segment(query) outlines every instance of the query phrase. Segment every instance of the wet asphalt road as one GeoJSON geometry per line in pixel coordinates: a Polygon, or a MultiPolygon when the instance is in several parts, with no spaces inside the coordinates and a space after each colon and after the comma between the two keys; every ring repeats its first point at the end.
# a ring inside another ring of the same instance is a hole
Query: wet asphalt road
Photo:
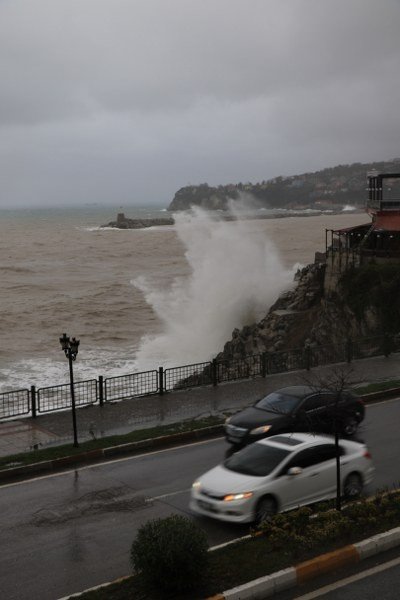
{"type": "MultiPolygon", "coordinates": [[[[1,597],[10,600],[30,600],[34,598],[53,600],[130,573],[129,549],[138,527],[149,519],[168,516],[173,513],[188,514],[188,500],[191,483],[197,476],[222,460],[227,449],[224,440],[213,440],[193,445],[125,459],[117,462],[83,468],[69,472],[11,485],[0,488],[1,567],[0,578],[1,597]]],[[[369,491],[399,482],[398,458],[400,454],[400,438],[399,434],[400,400],[394,400],[368,407],[366,421],[358,436],[368,443],[377,472],[374,484],[369,491]]],[[[249,529],[200,518],[195,518],[207,533],[211,546],[248,533],[249,529]]]]}

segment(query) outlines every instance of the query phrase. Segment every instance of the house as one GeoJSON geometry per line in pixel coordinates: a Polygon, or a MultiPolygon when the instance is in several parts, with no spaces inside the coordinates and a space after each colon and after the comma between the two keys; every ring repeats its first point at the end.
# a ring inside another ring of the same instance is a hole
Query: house
{"type": "Polygon", "coordinates": [[[368,222],[355,226],[336,230],[326,229],[326,246],[325,259],[326,263],[325,280],[325,288],[327,292],[335,290],[340,275],[351,266],[357,267],[372,261],[379,263],[400,262],[400,173],[379,173],[375,171],[367,174],[368,187],[367,185],[368,198],[366,204],[366,211],[370,218],[368,222]]]}

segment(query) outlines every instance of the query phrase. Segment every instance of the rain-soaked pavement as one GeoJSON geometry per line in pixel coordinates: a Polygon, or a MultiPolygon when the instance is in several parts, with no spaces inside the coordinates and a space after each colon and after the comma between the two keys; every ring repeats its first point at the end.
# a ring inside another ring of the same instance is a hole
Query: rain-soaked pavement
{"type": "MultiPolygon", "coordinates": [[[[180,448],[172,448],[124,458],[117,461],[78,468],[0,487],[0,519],[2,558],[0,581],[1,596],[10,600],[52,600],[130,574],[129,553],[131,544],[141,524],[151,518],[161,518],[174,513],[188,515],[189,489],[194,478],[222,460],[226,451],[226,443],[221,439],[213,439],[180,448]]],[[[116,433],[122,433],[158,423],[176,422],[182,419],[238,408],[253,401],[270,390],[296,383],[304,383],[304,373],[291,373],[246,381],[167,394],[162,397],[153,397],[121,402],[100,407],[94,406],[78,410],[78,427],[80,440],[116,433]]],[[[397,423],[399,407],[398,400],[369,407],[361,434],[365,434],[377,468],[375,486],[380,487],[390,485],[397,476],[393,455],[400,453],[397,423]]],[[[30,448],[63,443],[72,440],[72,421],[70,411],[40,416],[36,419],[22,419],[0,423],[0,445],[3,455],[30,448]]],[[[400,371],[400,354],[385,358],[374,358],[353,363],[352,381],[367,383],[373,380],[397,378],[400,371]]],[[[212,546],[244,534],[245,529],[207,519],[198,519],[212,546]]]]}
{"type": "MultiPolygon", "coordinates": [[[[250,404],[263,395],[277,388],[297,384],[304,384],[304,379],[313,377],[313,372],[298,371],[273,375],[264,378],[258,377],[253,379],[221,384],[216,387],[208,386],[187,390],[168,393],[161,396],[149,396],[107,404],[103,406],[93,405],[77,409],[77,424],[79,441],[83,441],[115,434],[121,434],[162,424],[167,424],[198,417],[219,414],[237,409],[250,404]]],[[[24,418],[0,421],[0,456],[6,456],[45,447],[70,443],[73,437],[71,410],[39,415],[37,418],[24,418]]],[[[343,365],[344,369],[350,369],[349,381],[356,383],[367,383],[380,380],[400,378],[400,352],[386,357],[377,357],[355,361],[350,365],[343,365]]],[[[320,376],[331,367],[321,367],[314,371],[320,376]]]]}
{"type": "MultiPolygon", "coordinates": [[[[220,438],[173,448],[166,448],[99,464],[86,466],[0,487],[0,521],[2,557],[0,573],[1,598],[9,600],[54,600],[127,575],[131,572],[129,561],[130,547],[139,527],[148,520],[178,514],[193,517],[206,533],[210,546],[214,546],[247,534],[248,528],[191,515],[188,506],[191,483],[202,473],[219,463],[225,455],[227,444],[220,438]]],[[[392,458],[400,454],[400,440],[398,433],[399,401],[395,399],[370,406],[360,432],[372,454],[377,474],[369,492],[391,486],[398,477],[397,463],[392,458]]]]}

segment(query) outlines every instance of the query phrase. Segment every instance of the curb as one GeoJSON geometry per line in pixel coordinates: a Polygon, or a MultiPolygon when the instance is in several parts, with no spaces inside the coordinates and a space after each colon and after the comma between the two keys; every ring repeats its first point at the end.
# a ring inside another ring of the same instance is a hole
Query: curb
{"type": "Polygon", "coordinates": [[[360,395],[360,398],[366,403],[372,402],[378,400],[382,400],[389,399],[396,396],[400,394],[400,388],[396,387],[397,388],[391,388],[384,390],[376,392],[372,392],[364,395],[360,395]]]}
{"type": "Polygon", "coordinates": [[[52,460],[0,470],[0,483],[10,480],[25,477],[33,477],[63,470],[79,464],[87,464],[124,455],[133,454],[145,449],[157,449],[175,445],[189,443],[197,440],[215,437],[223,433],[223,425],[215,425],[193,431],[189,431],[131,442],[117,446],[98,449],[89,451],[52,460]]]}
{"type": "Polygon", "coordinates": [[[400,545],[400,527],[378,534],[362,541],[319,556],[289,568],[277,572],[223,592],[207,599],[208,600],[263,600],[281,591],[289,589],[344,566],[348,566],[400,545]]]}
{"type": "MultiPolygon", "coordinates": [[[[378,534],[362,541],[316,557],[292,567],[287,568],[207,598],[206,600],[264,600],[280,592],[297,586],[342,567],[351,565],[400,545],[400,526],[386,532],[378,534]]],[[[80,597],[87,593],[101,589],[105,589],[110,586],[128,579],[128,575],[89,589],[58,599],[63,600],[80,597]]]]}

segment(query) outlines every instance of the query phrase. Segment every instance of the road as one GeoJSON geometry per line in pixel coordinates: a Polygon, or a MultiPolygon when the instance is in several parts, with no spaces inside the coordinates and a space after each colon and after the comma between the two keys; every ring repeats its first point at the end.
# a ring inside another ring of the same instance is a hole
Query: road
{"type": "Polygon", "coordinates": [[[292,600],[316,600],[320,598],[324,600],[377,600],[396,600],[399,596],[398,592],[400,584],[400,559],[398,557],[345,578],[301,596],[297,596],[292,600]]]}
{"type": "Polygon", "coordinates": [[[320,577],[298,587],[276,595],[274,600],[377,600],[397,600],[400,583],[400,548],[396,548],[366,560],[361,563],[343,568],[338,572],[333,572],[320,577]]]}
{"type": "MultiPolygon", "coordinates": [[[[182,447],[155,452],[10,485],[0,487],[0,518],[2,555],[0,581],[2,597],[12,600],[32,599],[53,600],[130,573],[129,556],[130,546],[140,525],[150,519],[176,514],[189,515],[188,504],[190,486],[195,477],[222,460],[227,447],[222,438],[182,447]]],[[[400,400],[368,406],[366,421],[359,434],[368,443],[377,471],[375,482],[368,491],[398,483],[398,472],[396,459],[400,454],[400,438],[397,425],[400,411],[400,400]]],[[[206,532],[211,547],[247,533],[249,528],[220,523],[204,518],[194,517],[206,532]]]]}

